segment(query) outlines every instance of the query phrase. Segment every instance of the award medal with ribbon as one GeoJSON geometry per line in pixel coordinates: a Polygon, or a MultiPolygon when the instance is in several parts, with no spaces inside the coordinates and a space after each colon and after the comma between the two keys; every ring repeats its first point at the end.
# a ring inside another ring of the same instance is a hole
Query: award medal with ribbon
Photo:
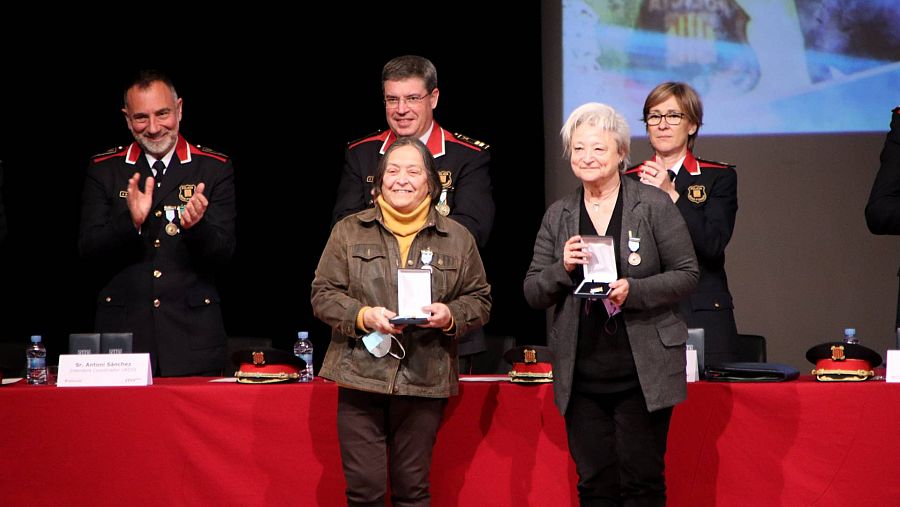
{"type": "Polygon", "coordinates": [[[638,266],[641,262],[641,257],[638,251],[640,247],[640,237],[634,237],[632,231],[629,230],[628,248],[631,252],[628,257],[628,263],[633,266],[638,266]]]}
{"type": "Polygon", "coordinates": [[[176,215],[176,210],[179,210],[179,217],[181,212],[177,206],[164,206],[165,216],[169,223],[165,225],[165,230],[168,235],[174,236],[180,232],[178,226],[174,222],[176,215]]]}
{"type": "Polygon", "coordinates": [[[450,212],[450,208],[447,202],[447,190],[443,189],[440,195],[438,204],[435,207],[439,214],[443,216],[448,216],[450,212]]]}

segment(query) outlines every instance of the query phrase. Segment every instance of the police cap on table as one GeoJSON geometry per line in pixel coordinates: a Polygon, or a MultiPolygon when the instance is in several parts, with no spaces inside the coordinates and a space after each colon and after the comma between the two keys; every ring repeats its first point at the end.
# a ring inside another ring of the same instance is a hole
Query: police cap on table
{"type": "Polygon", "coordinates": [[[235,352],[231,359],[238,369],[235,373],[238,383],[275,383],[297,381],[300,377],[300,371],[306,367],[305,361],[291,353],[282,350],[271,348],[258,348],[254,349],[245,349],[235,352]]]}
{"type": "Polygon", "coordinates": [[[541,346],[526,345],[509,349],[504,355],[504,359],[513,366],[509,374],[511,382],[532,383],[553,382],[552,362],[554,358],[553,352],[549,347],[541,346]]]}
{"type": "Polygon", "coordinates": [[[873,369],[882,363],[882,356],[873,350],[859,344],[843,342],[829,342],[814,346],[807,351],[806,356],[807,360],[816,365],[812,372],[819,381],[863,381],[874,376],[873,369]]]}

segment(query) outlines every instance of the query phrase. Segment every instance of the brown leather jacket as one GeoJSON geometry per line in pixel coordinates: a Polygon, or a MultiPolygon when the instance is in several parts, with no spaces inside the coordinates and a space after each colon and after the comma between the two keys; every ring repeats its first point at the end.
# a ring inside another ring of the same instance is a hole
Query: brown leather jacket
{"type": "Polygon", "coordinates": [[[457,337],[488,322],[491,305],[490,289],[474,239],[464,227],[431,209],[424,227],[417,235],[410,248],[406,268],[421,268],[421,250],[432,250],[432,301],[447,304],[456,326],[451,336],[438,330],[408,326],[399,338],[406,351],[405,359],[399,360],[389,355],[377,359],[365,347],[361,339],[364,334],[356,326],[357,314],[363,306],[381,306],[397,310],[397,271],[400,261],[399,247],[394,235],[383,226],[381,211],[377,206],[350,216],[335,224],[320,260],[312,286],[312,306],[315,316],[332,327],[332,337],[320,375],[347,387],[388,394],[444,398],[458,393],[457,337]]]}

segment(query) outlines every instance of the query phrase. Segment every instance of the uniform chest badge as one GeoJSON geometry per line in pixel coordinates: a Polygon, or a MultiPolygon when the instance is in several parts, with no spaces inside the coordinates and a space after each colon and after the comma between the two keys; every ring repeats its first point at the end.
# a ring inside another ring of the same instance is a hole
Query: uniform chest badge
{"type": "Polygon", "coordinates": [[[697,204],[704,203],[707,199],[707,194],[706,189],[704,185],[693,185],[687,188],[687,196],[690,201],[697,204]]]}
{"type": "Polygon", "coordinates": [[[181,201],[186,203],[189,202],[195,191],[196,185],[192,184],[182,185],[179,188],[179,198],[181,201]]]}
{"type": "Polygon", "coordinates": [[[450,170],[439,170],[438,173],[441,184],[443,189],[448,189],[452,188],[452,174],[450,170]]]}

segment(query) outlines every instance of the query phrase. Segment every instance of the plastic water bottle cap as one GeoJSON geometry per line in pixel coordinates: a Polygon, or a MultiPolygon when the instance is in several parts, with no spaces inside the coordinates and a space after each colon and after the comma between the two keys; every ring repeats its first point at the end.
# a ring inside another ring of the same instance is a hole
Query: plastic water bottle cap
{"type": "Polygon", "coordinates": [[[31,342],[34,343],[40,343],[42,339],[43,338],[39,335],[35,335],[31,336],[31,342]]]}
{"type": "Polygon", "coordinates": [[[298,333],[298,339],[308,339],[309,334],[308,333],[307,331],[301,331],[299,332],[298,333]]]}
{"type": "Polygon", "coordinates": [[[845,336],[855,336],[856,332],[856,329],[854,328],[845,328],[844,331],[845,336]]]}

